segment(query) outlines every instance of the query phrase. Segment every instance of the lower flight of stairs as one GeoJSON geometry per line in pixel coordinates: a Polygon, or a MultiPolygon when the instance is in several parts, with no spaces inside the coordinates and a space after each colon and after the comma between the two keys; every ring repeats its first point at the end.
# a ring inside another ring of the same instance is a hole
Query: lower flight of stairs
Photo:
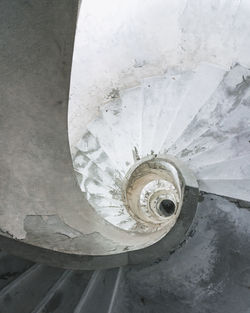
{"type": "Polygon", "coordinates": [[[185,240],[170,256],[166,254],[152,263],[137,265],[105,270],[91,271],[71,271],[33,263],[10,255],[2,251],[0,253],[0,313],[95,313],[215,313],[250,313],[250,203],[222,197],[211,194],[201,194],[196,216],[191,231],[185,240]]]}
{"type": "Polygon", "coordinates": [[[0,313],[80,313],[85,312],[92,313],[103,312],[112,313],[114,301],[121,275],[121,269],[115,269],[92,271],[79,271],[65,270],[48,266],[41,264],[37,264],[9,255],[1,250],[0,255],[0,313]]]}

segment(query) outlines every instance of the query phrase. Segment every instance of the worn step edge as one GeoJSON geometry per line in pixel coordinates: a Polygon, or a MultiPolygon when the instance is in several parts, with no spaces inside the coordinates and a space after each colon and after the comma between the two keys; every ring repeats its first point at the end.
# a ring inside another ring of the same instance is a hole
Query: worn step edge
{"type": "Polygon", "coordinates": [[[13,281],[9,283],[9,284],[0,291],[0,299],[6,295],[9,292],[20,284],[25,280],[33,273],[41,267],[44,265],[38,264],[34,264],[36,265],[32,265],[29,269],[24,272],[13,281]]]}
{"type": "Polygon", "coordinates": [[[120,284],[123,271],[122,267],[120,267],[118,271],[114,287],[110,303],[108,311],[108,313],[113,313],[114,306],[116,298],[118,293],[119,287],[120,284]]]}
{"type": "Polygon", "coordinates": [[[42,311],[46,305],[52,298],[57,290],[61,287],[66,280],[72,273],[72,271],[70,270],[66,270],[56,282],[50,289],[43,299],[41,301],[37,306],[31,313],[37,313],[42,312],[42,311]]]}
{"type": "Polygon", "coordinates": [[[86,302],[88,298],[91,294],[93,291],[95,286],[98,281],[99,276],[100,277],[103,272],[104,271],[98,270],[93,273],[89,282],[83,293],[82,297],[81,297],[79,302],[74,311],[72,312],[75,313],[81,313],[82,309],[86,302]]]}
{"type": "Polygon", "coordinates": [[[249,202],[250,200],[250,179],[238,179],[233,180],[227,179],[205,179],[203,180],[198,180],[199,188],[200,190],[208,193],[212,193],[216,195],[229,197],[240,200],[249,202]],[[240,187],[239,184],[237,187],[237,183],[240,183],[240,187]]]}

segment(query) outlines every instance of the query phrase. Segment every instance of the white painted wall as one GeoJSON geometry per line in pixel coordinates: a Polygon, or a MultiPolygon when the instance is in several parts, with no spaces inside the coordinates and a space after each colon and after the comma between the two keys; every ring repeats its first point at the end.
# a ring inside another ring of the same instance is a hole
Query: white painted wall
{"type": "Polygon", "coordinates": [[[193,68],[202,61],[218,64],[227,68],[236,62],[240,63],[245,66],[250,67],[250,58],[248,52],[250,48],[250,1],[246,0],[150,0],[84,0],[81,6],[75,42],[71,82],[69,111],[69,136],[71,148],[78,142],[85,129],[85,125],[97,114],[99,106],[110,97],[113,89],[122,89],[137,85],[142,78],[164,73],[171,67],[176,67],[181,70],[193,68]]]}

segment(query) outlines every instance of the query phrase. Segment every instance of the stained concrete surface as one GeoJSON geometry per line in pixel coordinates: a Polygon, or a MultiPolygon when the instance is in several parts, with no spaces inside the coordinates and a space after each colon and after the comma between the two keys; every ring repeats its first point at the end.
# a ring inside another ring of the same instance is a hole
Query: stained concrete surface
{"type": "Polygon", "coordinates": [[[248,209],[240,208],[235,204],[224,198],[208,194],[204,196],[203,201],[199,203],[195,224],[195,231],[183,246],[172,254],[168,260],[163,258],[150,266],[139,266],[127,268],[124,281],[120,288],[119,296],[116,303],[116,312],[125,313],[129,312],[144,313],[180,313],[184,312],[191,313],[250,313],[250,213],[248,209]]]}
{"type": "MultiPolygon", "coordinates": [[[[3,237],[2,245],[16,253],[24,252],[36,261],[49,261],[47,248],[53,248],[52,259],[56,259],[55,255],[62,253],[58,265],[63,266],[70,256],[62,254],[71,246],[72,240],[61,240],[62,238],[93,234],[92,238],[101,238],[96,233],[102,230],[101,239],[96,245],[95,239],[90,246],[93,254],[100,252],[99,247],[110,249],[110,240],[116,240],[117,252],[127,248],[127,242],[133,243],[133,235],[122,234],[98,217],[85,200],[73,175],[72,163],[68,145],[67,122],[67,107],[74,34],[78,5],[77,1],[65,0],[40,1],[36,0],[22,0],[16,1],[0,0],[0,40],[1,44],[0,55],[1,78],[0,83],[1,104],[0,127],[1,138],[0,175],[0,226],[3,237]],[[61,222],[55,228],[47,227],[46,220],[49,214],[61,222]],[[23,241],[18,250],[13,242],[5,241],[6,237],[16,238],[23,241]],[[39,242],[27,241],[27,229],[29,233],[29,238],[36,238],[39,242]],[[36,247],[24,246],[24,242],[35,243],[36,247]],[[61,250],[56,246],[59,241],[63,244],[61,250]],[[28,220],[36,221],[25,225],[28,220]],[[42,254],[38,248],[44,248],[42,254]]],[[[228,33],[235,26],[233,46],[240,49],[233,52],[242,57],[241,62],[248,66],[248,47],[247,43],[248,29],[243,27],[249,21],[247,1],[241,1],[232,8],[228,5],[229,11],[219,23],[223,32],[225,18],[229,23],[227,29],[228,33]],[[236,37],[241,32],[242,37],[236,37]]],[[[196,14],[200,9],[192,11],[192,0],[185,9],[181,1],[174,17],[178,17],[181,10],[196,14]]],[[[209,3],[211,21],[223,11],[224,7],[218,8],[209,3]]],[[[205,26],[212,24],[205,21],[204,28],[198,28],[205,43],[209,34],[205,26]]],[[[190,26],[187,39],[191,39],[193,31],[191,19],[187,18],[184,26],[190,26]]],[[[194,54],[188,62],[190,66],[204,58],[202,54],[196,59],[194,54]]],[[[224,223],[217,232],[222,236],[227,227],[224,223]]],[[[123,255],[122,259],[117,264],[127,263],[127,256],[123,255]]],[[[85,262],[90,265],[93,258],[87,255],[85,262]]],[[[229,57],[225,65],[230,66],[233,58],[229,57]]],[[[83,263],[77,256],[75,261],[78,265],[83,263]]],[[[141,259],[145,258],[144,251],[139,252],[141,259]]],[[[216,52],[217,48],[215,44],[211,52],[216,52]]],[[[198,15],[198,25],[203,16],[198,15]]],[[[224,58],[224,46],[220,54],[224,58]]],[[[163,13],[162,20],[164,26],[165,17],[163,13]]],[[[208,51],[204,45],[202,51],[208,51]]],[[[73,253],[80,253],[77,248],[73,253]]],[[[99,259],[99,266],[104,260],[99,259]]],[[[136,63],[144,64],[137,59],[136,63]]],[[[165,64],[161,72],[166,70],[165,64]]],[[[194,41],[199,43],[199,37],[194,41]]],[[[223,42],[229,37],[226,35],[223,42]]]]}
{"type": "Polygon", "coordinates": [[[76,35],[74,57],[72,70],[69,115],[69,134],[72,151],[85,130],[85,126],[98,112],[101,103],[109,97],[115,97],[119,91],[139,85],[143,78],[164,74],[172,67],[176,67],[182,71],[193,69],[201,62],[206,62],[219,65],[227,69],[237,62],[249,68],[250,64],[249,52],[250,46],[249,38],[250,32],[250,6],[248,0],[207,1],[173,0],[128,0],[124,1],[104,0],[86,0],[82,2],[76,35]]]}
{"type": "MultiPolygon", "coordinates": [[[[41,262],[55,261],[61,252],[60,260],[57,265],[75,267],[76,262],[82,267],[90,265],[94,255],[98,255],[99,266],[123,265],[129,259],[125,252],[122,256],[117,255],[121,252],[136,248],[133,233],[123,232],[103,220],[92,208],[80,190],[74,175],[68,140],[67,124],[70,74],[78,6],[78,0],[53,0],[49,1],[27,0],[14,1],[2,0],[0,4],[0,47],[0,92],[1,96],[0,111],[0,134],[0,235],[0,246],[9,252],[41,262]],[[106,263],[99,255],[115,254],[114,258],[109,256],[106,263]],[[74,259],[73,263],[66,264],[70,256],[74,259]]],[[[140,242],[143,246],[148,245],[148,237],[139,237],[140,242]]]]}
{"type": "Polygon", "coordinates": [[[0,5],[0,48],[0,92],[1,96],[0,111],[0,137],[0,231],[3,238],[0,245],[9,251],[25,257],[24,250],[26,250],[26,257],[37,259],[40,254],[31,246],[16,248],[13,242],[6,241],[5,237],[13,238],[42,248],[43,259],[48,257],[46,248],[63,253],[70,251],[77,254],[87,255],[87,263],[89,262],[88,255],[111,253],[119,253],[129,245],[133,245],[133,234],[122,233],[114,227],[103,220],[94,212],[81,192],[74,175],[68,141],[67,122],[70,74],[78,6],[78,0],[53,0],[49,1],[25,0],[15,1],[1,0],[0,5]],[[79,239],[86,234],[85,242],[91,238],[90,251],[84,251],[77,248],[72,251],[71,240],[60,240],[70,235],[79,239]],[[43,225],[48,224],[48,216],[56,216],[54,221],[61,221],[57,225],[60,229],[59,234],[53,230],[49,233],[49,229],[43,225]],[[115,241],[111,249],[109,244],[115,241]],[[39,240],[35,234],[39,232],[39,240]],[[57,242],[61,244],[59,249],[57,242]]]}

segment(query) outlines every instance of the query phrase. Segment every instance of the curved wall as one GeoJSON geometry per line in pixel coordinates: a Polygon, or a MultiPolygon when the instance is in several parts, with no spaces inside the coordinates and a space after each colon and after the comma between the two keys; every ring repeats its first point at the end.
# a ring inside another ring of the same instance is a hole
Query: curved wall
{"type": "Polygon", "coordinates": [[[85,130],[85,125],[96,116],[102,103],[118,96],[120,90],[138,85],[142,78],[162,74],[173,68],[178,71],[193,69],[201,62],[207,62],[221,66],[228,69],[237,62],[248,68],[250,64],[249,48],[250,24],[250,3],[246,0],[209,1],[203,0],[154,0],[101,1],[95,0],[85,0],[81,6],[76,33],[71,80],[69,108],[69,136],[72,153],[74,153],[76,144],[85,130]]]}

